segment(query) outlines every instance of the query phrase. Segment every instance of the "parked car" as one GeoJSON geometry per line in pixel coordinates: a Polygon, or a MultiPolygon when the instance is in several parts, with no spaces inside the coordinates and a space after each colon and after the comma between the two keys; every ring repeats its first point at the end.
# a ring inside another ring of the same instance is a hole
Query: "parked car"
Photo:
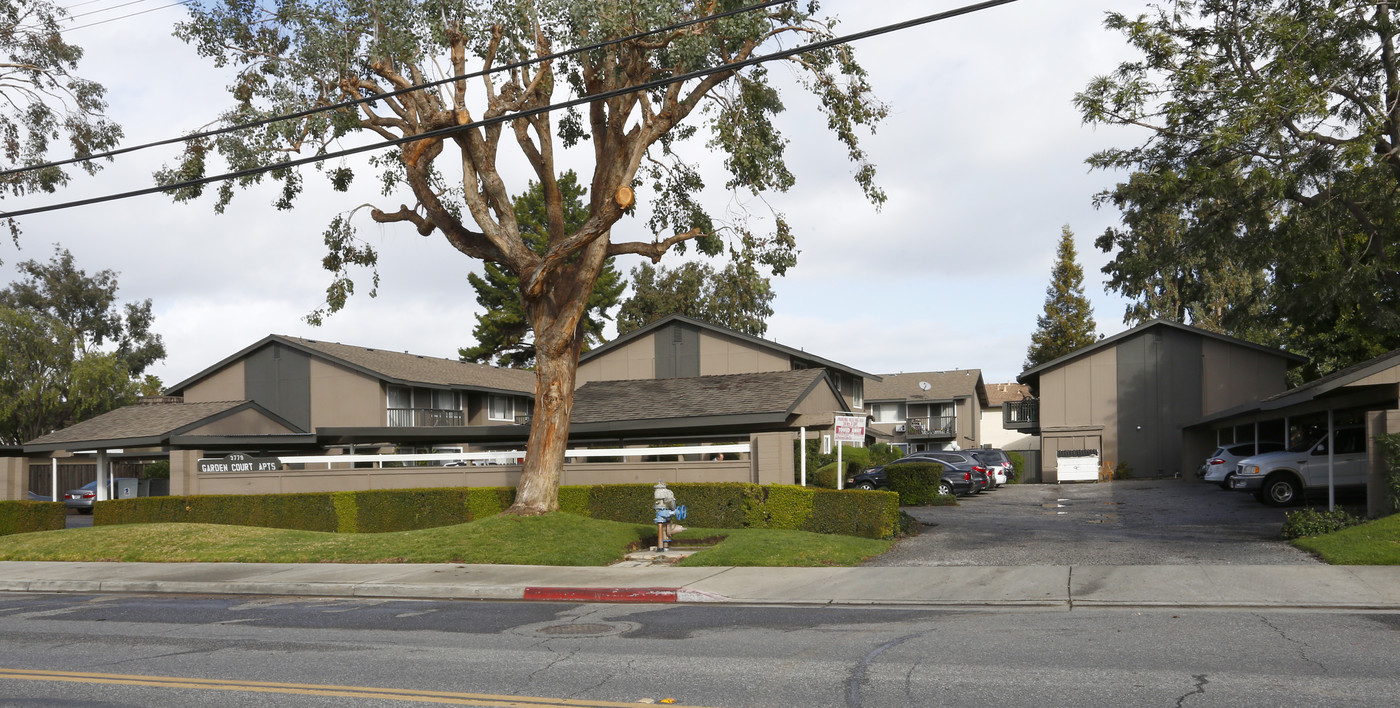
{"type": "Polygon", "coordinates": [[[1003,450],[995,448],[979,448],[971,451],[978,454],[986,463],[1001,467],[1004,474],[1008,481],[1016,479],[1016,471],[1014,465],[1008,455],[1003,450]]]}
{"type": "MultiPolygon", "coordinates": [[[[972,472],[975,480],[980,476],[986,481],[975,491],[979,492],[985,489],[994,488],[997,484],[993,476],[994,474],[973,451],[925,451],[910,455],[936,461],[947,466],[951,465],[958,469],[965,469],[972,472]]],[[[1005,479],[1004,473],[1001,479],[1004,485],[1005,479]]]]}
{"type": "Polygon", "coordinates": [[[32,491],[27,491],[27,499],[30,501],[37,501],[48,502],[52,501],[50,496],[38,494],[32,491]]]}
{"type": "MultiPolygon", "coordinates": [[[[939,493],[960,496],[975,492],[977,484],[971,470],[958,470],[949,465],[940,463],[943,467],[939,493]]],[[[846,487],[867,490],[888,488],[888,482],[885,472],[885,466],[876,466],[846,480],[846,487]]],[[[898,459],[888,464],[937,462],[928,458],[912,456],[898,459]]]]}
{"type": "Polygon", "coordinates": [[[1235,475],[1231,480],[1231,489],[1253,492],[1258,499],[1273,506],[1287,506],[1301,502],[1306,492],[1327,489],[1329,457],[1334,461],[1333,482],[1336,487],[1363,487],[1366,483],[1368,468],[1366,431],[1362,426],[1338,427],[1334,432],[1336,444],[1333,453],[1329,456],[1327,436],[1313,438],[1285,450],[1245,458],[1238,463],[1235,475]]]}
{"type": "Polygon", "coordinates": [[[96,499],[96,480],[80,488],[66,491],[63,496],[63,500],[66,507],[76,509],[79,513],[86,514],[92,513],[94,503],[96,499]]]}
{"type": "Polygon", "coordinates": [[[1285,446],[1281,443],[1272,441],[1261,441],[1257,443],[1251,442],[1226,445],[1217,449],[1208,457],[1203,465],[1205,472],[1199,476],[1206,481],[1215,483],[1224,489],[1230,489],[1230,480],[1234,475],[1240,461],[1246,457],[1285,450],[1285,446]]]}

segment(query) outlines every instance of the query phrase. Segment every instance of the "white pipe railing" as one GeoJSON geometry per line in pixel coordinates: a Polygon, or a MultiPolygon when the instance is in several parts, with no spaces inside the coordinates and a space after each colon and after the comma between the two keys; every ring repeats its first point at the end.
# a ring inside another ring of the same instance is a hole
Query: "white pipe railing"
{"type": "MultiPolygon", "coordinates": [[[[280,456],[276,458],[283,464],[324,464],[328,465],[363,462],[429,462],[518,460],[525,458],[525,450],[507,451],[425,453],[417,454],[371,454],[292,456],[280,456]]],[[[671,455],[749,453],[752,449],[749,442],[717,445],[673,447],[622,448],[588,449],[579,448],[566,450],[564,458],[631,457],[671,455]]]]}

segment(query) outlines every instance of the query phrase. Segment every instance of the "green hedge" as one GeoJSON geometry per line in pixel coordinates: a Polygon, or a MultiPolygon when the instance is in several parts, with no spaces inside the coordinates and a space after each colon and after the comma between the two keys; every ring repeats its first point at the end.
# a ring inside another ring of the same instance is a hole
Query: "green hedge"
{"type": "Polygon", "coordinates": [[[1400,511],[1400,434],[1377,435],[1375,439],[1386,467],[1384,475],[1385,496],[1390,506],[1390,512],[1400,511]]]}
{"type": "Polygon", "coordinates": [[[62,502],[0,501],[0,536],[12,534],[64,529],[66,525],[66,509],[62,502]]]}
{"type": "MultiPolygon", "coordinates": [[[[387,532],[457,524],[498,514],[513,503],[515,488],[437,488],[327,493],[154,497],[106,501],[94,506],[94,525],[163,522],[197,522],[351,533],[387,532]]],[[[701,484],[679,483],[670,487],[687,510],[686,526],[717,528],[759,528],[792,529],[875,538],[892,538],[899,530],[898,495],[886,492],[842,492],[793,486],[734,483],[701,484]]],[[[562,486],[559,491],[560,511],[594,518],[631,523],[652,523],[653,486],[649,484],[562,486]]]]}
{"type": "Polygon", "coordinates": [[[898,494],[901,506],[924,506],[936,504],[947,505],[946,501],[939,502],[938,497],[952,495],[939,495],[939,488],[942,478],[943,466],[937,463],[914,462],[889,465],[885,467],[886,480],[890,490],[898,494]]]}

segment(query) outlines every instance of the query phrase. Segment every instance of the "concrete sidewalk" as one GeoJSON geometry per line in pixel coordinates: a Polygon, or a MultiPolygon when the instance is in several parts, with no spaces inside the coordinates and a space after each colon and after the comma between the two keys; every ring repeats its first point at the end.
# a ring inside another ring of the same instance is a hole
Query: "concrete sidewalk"
{"type": "Polygon", "coordinates": [[[972,607],[1181,607],[1400,610],[1400,567],[1348,566],[1090,566],[783,568],[572,567],[438,564],[317,564],[0,562],[0,592],[244,594],[431,599],[547,600],[595,602],[720,602],[754,604],[914,605],[972,607]]]}

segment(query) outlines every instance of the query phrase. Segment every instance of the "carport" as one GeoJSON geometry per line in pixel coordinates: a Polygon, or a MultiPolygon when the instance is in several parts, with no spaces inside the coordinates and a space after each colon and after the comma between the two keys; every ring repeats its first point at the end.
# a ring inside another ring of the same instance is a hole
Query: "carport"
{"type": "MultiPolygon", "coordinates": [[[[1202,460],[1217,446],[1234,443],[1273,440],[1290,445],[1312,435],[1331,434],[1340,425],[1365,424],[1368,441],[1378,435],[1400,432],[1400,349],[1256,402],[1224,411],[1183,427],[1184,449],[1202,460]]],[[[1368,443],[1369,477],[1367,488],[1368,515],[1376,516],[1391,512],[1381,487],[1384,464],[1374,445],[1368,443]]],[[[1335,486],[1329,481],[1329,508],[1335,508],[1335,486]]],[[[1333,446],[1329,446],[1329,478],[1332,462],[1333,446]]]]}

